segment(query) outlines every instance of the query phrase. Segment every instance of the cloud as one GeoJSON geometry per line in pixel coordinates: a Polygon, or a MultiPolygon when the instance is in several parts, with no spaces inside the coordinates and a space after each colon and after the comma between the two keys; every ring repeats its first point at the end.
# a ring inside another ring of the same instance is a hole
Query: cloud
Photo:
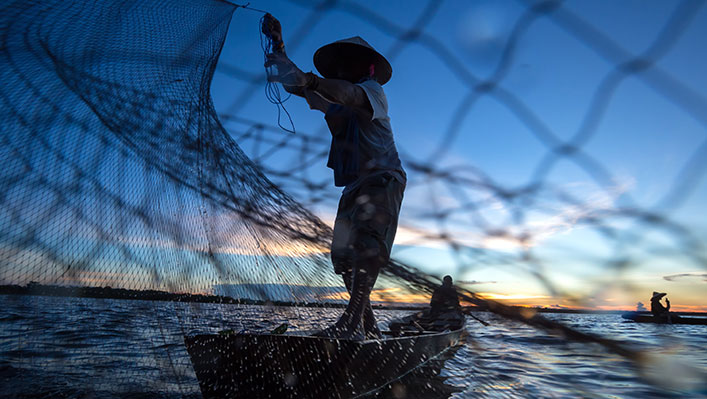
{"type": "Polygon", "coordinates": [[[345,287],[341,286],[313,286],[290,284],[266,283],[268,284],[218,284],[213,286],[212,290],[215,295],[223,295],[235,298],[259,300],[292,301],[317,302],[326,299],[343,300],[348,298],[345,287]]]}
{"type": "Polygon", "coordinates": [[[206,214],[186,212],[175,216],[155,212],[150,216],[158,228],[148,227],[142,224],[136,223],[117,228],[107,229],[99,223],[93,224],[67,217],[62,225],[79,227],[58,232],[65,240],[67,247],[80,242],[82,246],[91,243],[114,245],[118,247],[139,250],[147,248],[190,251],[196,253],[206,253],[210,251],[215,254],[253,256],[265,255],[298,258],[306,258],[314,256],[326,256],[329,252],[328,245],[317,245],[307,240],[296,239],[272,229],[260,228],[254,223],[245,220],[232,212],[212,211],[206,214]],[[206,230],[197,226],[209,226],[206,230]]]}
{"type": "MultiPolygon", "coordinates": [[[[563,185],[548,203],[538,204],[537,212],[528,212],[527,218],[520,224],[507,222],[494,229],[483,229],[476,225],[469,226],[467,222],[461,219],[450,218],[442,230],[435,223],[428,223],[433,214],[425,214],[411,223],[400,223],[396,238],[396,244],[401,245],[441,249],[448,249],[451,239],[457,245],[465,247],[507,252],[534,247],[553,237],[570,233],[590,220],[612,216],[618,198],[635,187],[635,180],[630,177],[622,177],[614,180],[614,185],[600,189],[587,182],[574,182],[563,185]],[[557,202],[564,194],[571,194],[575,198],[582,198],[580,203],[557,202]]],[[[480,193],[487,206],[484,210],[488,214],[490,210],[498,211],[502,214],[508,213],[505,202],[499,200],[494,192],[480,193]]],[[[455,208],[448,206],[444,208],[455,208]]]]}
{"type": "Polygon", "coordinates": [[[178,238],[167,233],[161,233],[156,236],[150,231],[140,231],[132,234],[120,233],[114,233],[104,236],[85,234],[81,236],[75,235],[71,238],[99,241],[104,244],[109,244],[137,249],[152,248],[190,251],[196,253],[206,253],[210,251],[216,254],[251,256],[260,256],[264,255],[297,258],[305,258],[329,253],[329,247],[319,246],[307,241],[300,241],[282,236],[268,236],[264,230],[252,231],[243,226],[235,223],[227,226],[213,226],[208,237],[197,229],[192,231],[185,229],[178,238]]]}
{"type": "Polygon", "coordinates": [[[23,248],[0,243],[0,257],[3,261],[4,267],[0,269],[0,283],[23,285],[33,281],[43,284],[78,285],[102,286],[107,285],[125,288],[136,288],[147,282],[156,283],[150,268],[123,260],[115,260],[105,256],[93,259],[89,262],[81,262],[85,259],[78,255],[75,259],[56,252],[34,248],[23,248]],[[113,270],[126,270],[124,273],[113,270]],[[79,262],[70,262],[77,259],[79,262]]]}
{"type": "Polygon", "coordinates": [[[552,297],[543,295],[537,295],[515,294],[507,294],[485,293],[478,293],[479,296],[486,299],[503,300],[508,300],[531,299],[547,299],[552,297]]]}
{"type": "Polygon", "coordinates": [[[467,280],[469,281],[463,280],[458,280],[454,283],[459,284],[473,285],[488,284],[495,284],[498,282],[494,281],[487,281],[467,280]]]}
{"type": "MultiPolygon", "coordinates": [[[[397,287],[390,287],[388,288],[381,288],[373,290],[370,295],[370,299],[372,302],[383,303],[401,303],[416,304],[429,303],[431,297],[427,294],[421,293],[412,293],[397,287]]],[[[347,302],[351,298],[345,289],[339,290],[341,291],[329,293],[319,296],[319,300],[331,300],[347,302]]]]}
{"type": "Polygon", "coordinates": [[[682,280],[686,278],[691,278],[689,279],[697,278],[701,278],[703,282],[707,282],[707,273],[701,272],[689,272],[687,273],[683,273],[663,276],[663,279],[667,281],[673,282],[677,280],[682,280]]]}

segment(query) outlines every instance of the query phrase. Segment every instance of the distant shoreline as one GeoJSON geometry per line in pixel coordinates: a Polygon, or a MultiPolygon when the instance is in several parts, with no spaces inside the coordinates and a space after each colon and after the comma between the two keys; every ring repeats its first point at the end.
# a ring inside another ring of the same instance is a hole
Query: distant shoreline
{"type": "MultiPolygon", "coordinates": [[[[183,293],[173,293],[156,290],[132,290],[120,288],[104,287],[84,287],[45,285],[32,282],[26,286],[12,285],[0,285],[0,295],[91,298],[100,299],[135,300],[225,304],[277,306],[291,307],[342,308],[347,304],[331,302],[303,302],[254,300],[249,298],[234,298],[227,296],[183,293]]],[[[531,309],[539,313],[576,314],[623,314],[632,310],[600,310],[578,309],[563,309],[532,307],[518,307],[517,308],[531,309]]],[[[374,303],[373,309],[398,310],[406,310],[410,311],[426,309],[426,305],[398,305],[374,303]]],[[[696,316],[707,316],[707,312],[674,312],[681,315],[696,316]]],[[[481,308],[467,307],[464,308],[474,311],[487,311],[481,308]]]]}

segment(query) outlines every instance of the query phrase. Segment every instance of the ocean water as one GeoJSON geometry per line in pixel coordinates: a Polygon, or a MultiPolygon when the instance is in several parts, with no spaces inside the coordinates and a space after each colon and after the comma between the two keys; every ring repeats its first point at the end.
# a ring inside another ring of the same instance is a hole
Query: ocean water
{"type": "MultiPolygon", "coordinates": [[[[340,309],[303,309],[279,307],[197,304],[76,298],[9,296],[0,295],[0,398],[200,398],[199,386],[183,343],[183,335],[201,332],[214,332],[226,327],[236,330],[266,331],[288,320],[294,332],[320,327],[336,320],[340,309]]],[[[465,343],[421,367],[372,396],[381,398],[707,398],[707,326],[636,324],[624,321],[617,315],[559,314],[547,315],[581,330],[620,340],[646,354],[646,361],[636,365],[597,346],[574,343],[486,313],[477,313],[490,327],[469,319],[466,328],[469,333],[465,343]]],[[[405,311],[375,311],[382,326],[405,311]]]]}

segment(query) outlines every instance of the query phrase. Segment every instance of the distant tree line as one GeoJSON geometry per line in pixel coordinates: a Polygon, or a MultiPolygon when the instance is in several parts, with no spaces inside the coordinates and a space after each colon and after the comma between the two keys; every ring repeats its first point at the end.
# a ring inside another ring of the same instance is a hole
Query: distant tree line
{"type": "MultiPolygon", "coordinates": [[[[246,298],[235,298],[228,296],[185,293],[174,293],[157,290],[135,290],[120,288],[113,288],[109,286],[101,287],[91,287],[46,285],[35,282],[31,282],[25,286],[15,285],[0,285],[0,295],[27,295],[61,297],[96,298],[127,300],[138,300],[226,304],[309,307],[341,308],[345,307],[346,303],[326,302],[265,301],[246,298]]],[[[623,313],[625,311],[611,310],[561,309],[537,307],[532,310],[541,313],[582,313],[615,314],[623,313]]],[[[419,306],[384,304],[373,304],[373,308],[396,310],[420,310],[426,306],[419,306]]],[[[464,309],[468,311],[483,311],[487,309],[475,306],[465,306],[464,309]]],[[[680,312],[682,314],[694,314],[700,315],[704,313],[680,312]]]]}
{"type": "MultiPolygon", "coordinates": [[[[0,295],[26,295],[60,297],[97,298],[127,300],[138,300],[207,303],[253,305],[286,306],[315,307],[342,308],[346,306],[346,303],[323,302],[302,302],[257,300],[248,298],[234,298],[227,296],[184,293],[174,293],[156,290],[135,290],[120,288],[113,288],[109,286],[101,287],[91,287],[46,285],[35,282],[31,282],[25,286],[15,285],[0,285],[0,295]]],[[[385,306],[386,309],[417,309],[408,307],[385,306]]]]}

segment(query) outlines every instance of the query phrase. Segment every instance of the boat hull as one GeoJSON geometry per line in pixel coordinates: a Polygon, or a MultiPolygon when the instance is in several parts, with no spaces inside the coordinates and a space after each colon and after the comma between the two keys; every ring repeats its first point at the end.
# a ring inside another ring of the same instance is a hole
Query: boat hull
{"type": "Polygon", "coordinates": [[[210,335],[186,336],[185,341],[204,398],[349,398],[375,391],[460,343],[463,338],[462,330],[364,341],[340,340],[318,337],[268,334],[210,335]]]}
{"type": "Polygon", "coordinates": [[[665,320],[657,320],[654,316],[650,315],[633,312],[622,314],[622,318],[636,322],[641,323],[668,324],[676,324],[697,325],[707,325],[707,318],[689,317],[681,316],[678,318],[672,318],[669,323],[665,320]]]}

